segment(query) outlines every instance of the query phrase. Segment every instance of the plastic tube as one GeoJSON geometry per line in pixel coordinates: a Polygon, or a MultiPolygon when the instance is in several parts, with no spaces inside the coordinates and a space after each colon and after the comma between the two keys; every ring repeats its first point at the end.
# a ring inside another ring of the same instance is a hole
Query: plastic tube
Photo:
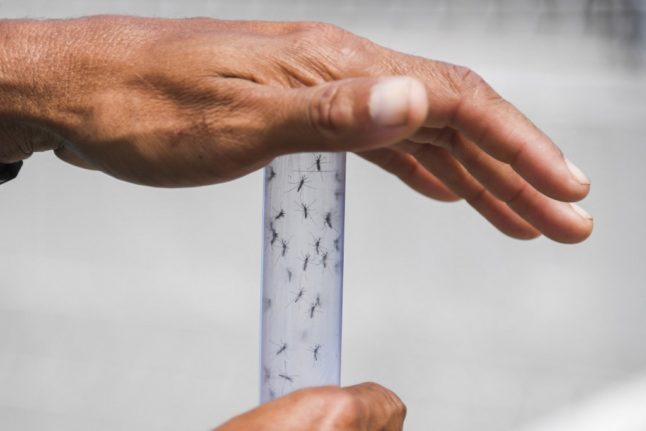
{"type": "Polygon", "coordinates": [[[345,192],[345,153],[303,153],[276,158],[265,170],[263,233],[261,342],[260,397],[262,403],[304,387],[340,384],[340,378],[345,192]]]}

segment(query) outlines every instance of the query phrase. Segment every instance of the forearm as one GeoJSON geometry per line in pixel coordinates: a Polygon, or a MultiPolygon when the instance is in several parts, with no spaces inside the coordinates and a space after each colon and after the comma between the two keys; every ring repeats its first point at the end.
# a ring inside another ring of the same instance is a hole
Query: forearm
{"type": "Polygon", "coordinates": [[[56,60],[56,52],[61,50],[54,46],[55,38],[52,33],[52,26],[46,21],[22,20],[1,20],[0,25],[0,121],[18,121],[41,122],[52,116],[53,104],[55,97],[52,82],[62,82],[61,63],[56,60]]]}
{"type": "Polygon", "coordinates": [[[24,122],[56,132],[76,129],[92,113],[92,97],[110,86],[109,76],[117,76],[131,60],[128,55],[130,46],[137,43],[138,35],[134,35],[129,22],[138,18],[126,17],[89,17],[69,20],[0,20],[0,122],[13,121],[24,122]],[[97,75],[101,76],[102,80],[92,79],[97,75]]]}
{"type": "Polygon", "coordinates": [[[28,157],[33,152],[51,149],[57,146],[56,132],[64,122],[64,111],[66,81],[66,62],[62,61],[64,49],[59,45],[59,39],[56,35],[57,30],[51,21],[21,20],[0,20],[0,163],[13,163],[28,157]]]}
{"type": "Polygon", "coordinates": [[[109,77],[119,75],[119,68],[129,61],[126,49],[132,38],[127,30],[129,17],[91,17],[68,20],[0,20],[0,162],[7,163],[23,159],[33,152],[58,148],[63,141],[70,138],[76,130],[81,130],[93,114],[97,93],[110,88],[109,77]]]}

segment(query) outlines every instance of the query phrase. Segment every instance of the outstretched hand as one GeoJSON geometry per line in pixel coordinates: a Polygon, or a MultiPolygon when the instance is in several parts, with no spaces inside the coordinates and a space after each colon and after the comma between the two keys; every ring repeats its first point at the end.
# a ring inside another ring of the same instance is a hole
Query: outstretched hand
{"type": "Polygon", "coordinates": [[[295,152],[322,151],[352,151],[394,174],[411,187],[430,198],[449,201],[464,199],[502,232],[513,237],[527,239],[543,234],[560,242],[580,242],[592,232],[592,218],[573,202],[586,197],[591,183],[541,131],[470,69],[393,51],[331,25],[316,23],[237,22],[206,19],[171,20],[105,16],[62,21],[3,21],[0,26],[4,57],[0,65],[0,163],[27,158],[33,151],[54,150],[60,158],[75,165],[98,170],[129,182],[166,187],[203,185],[231,180],[260,168],[279,155],[295,152]]]}

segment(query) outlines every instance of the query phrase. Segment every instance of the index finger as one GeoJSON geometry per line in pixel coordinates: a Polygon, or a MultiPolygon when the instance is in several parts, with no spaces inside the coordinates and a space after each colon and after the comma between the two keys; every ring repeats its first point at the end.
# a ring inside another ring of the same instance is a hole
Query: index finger
{"type": "Polygon", "coordinates": [[[546,134],[539,129],[517,109],[497,93],[478,75],[468,68],[419,58],[411,57],[416,64],[411,70],[416,77],[426,84],[429,98],[429,113],[426,124],[429,127],[451,127],[478,145],[481,149],[497,159],[508,164],[540,192],[557,200],[572,202],[583,198],[589,193],[590,181],[582,172],[564,157],[561,151],[546,134]]]}

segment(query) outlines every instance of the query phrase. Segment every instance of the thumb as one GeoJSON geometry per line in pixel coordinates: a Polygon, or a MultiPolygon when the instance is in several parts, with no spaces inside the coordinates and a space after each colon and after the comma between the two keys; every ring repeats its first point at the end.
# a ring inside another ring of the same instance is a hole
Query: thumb
{"type": "Polygon", "coordinates": [[[281,145],[282,152],[321,151],[356,151],[388,146],[405,139],[416,131],[426,119],[428,108],[428,100],[425,87],[418,79],[401,76],[380,78],[355,78],[329,82],[315,86],[285,91],[273,89],[265,101],[271,108],[264,110],[271,115],[269,128],[268,145],[281,145]]]}

